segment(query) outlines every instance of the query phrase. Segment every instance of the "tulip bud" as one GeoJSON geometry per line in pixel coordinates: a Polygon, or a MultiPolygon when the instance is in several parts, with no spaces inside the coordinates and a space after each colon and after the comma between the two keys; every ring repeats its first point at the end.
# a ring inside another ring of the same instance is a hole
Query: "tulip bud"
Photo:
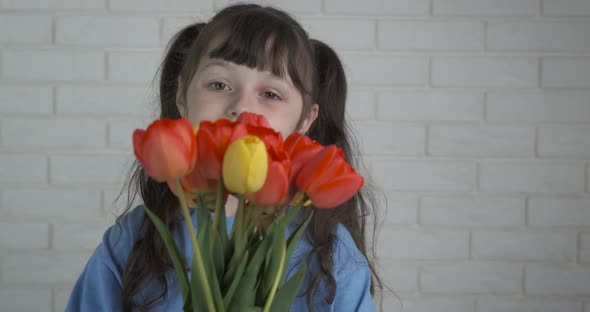
{"type": "Polygon", "coordinates": [[[256,192],[262,188],[266,179],[268,168],[268,157],[264,142],[258,137],[252,135],[248,135],[235,141],[229,145],[225,153],[223,161],[223,177],[226,188],[231,192],[245,195],[256,192]]]}

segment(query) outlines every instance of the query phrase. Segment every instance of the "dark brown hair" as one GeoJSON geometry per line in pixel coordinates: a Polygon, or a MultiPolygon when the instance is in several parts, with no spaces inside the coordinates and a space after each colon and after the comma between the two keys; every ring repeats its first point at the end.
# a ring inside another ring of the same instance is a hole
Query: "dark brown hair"
{"type": "MultiPolygon", "coordinates": [[[[181,91],[180,98],[186,98],[186,90],[179,89],[178,77],[182,86],[188,86],[204,54],[209,51],[208,56],[262,70],[267,70],[281,77],[288,75],[303,97],[303,110],[298,127],[303,119],[310,111],[313,103],[319,103],[319,115],[307,133],[311,138],[325,145],[334,144],[342,148],[348,161],[356,168],[361,165],[353,156],[360,155],[345,117],[347,84],[342,64],[334,50],[320,41],[310,38],[298,23],[286,13],[275,8],[249,4],[240,4],[227,7],[219,12],[207,23],[192,24],[179,31],[170,41],[166,55],[160,67],[159,88],[160,117],[179,118],[180,114],[176,103],[176,93],[181,91]],[[216,46],[212,47],[213,40],[220,40],[216,46]]],[[[365,235],[368,216],[372,217],[371,224],[377,224],[374,196],[369,182],[360,192],[347,202],[337,208],[316,210],[305,236],[314,247],[307,258],[316,257],[321,269],[311,278],[306,291],[307,306],[311,310],[312,293],[324,278],[329,288],[327,302],[333,302],[337,284],[334,278],[332,252],[336,238],[336,228],[339,223],[346,227],[361,253],[367,258],[372,275],[371,294],[375,294],[376,289],[382,290],[383,285],[375,270],[374,263],[374,248],[367,250],[365,235]]],[[[135,244],[128,258],[123,276],[123,299],[126,309],[134,307],[140,310],[148,310],[167,298],[167,285],[165,270],[172,265],[164,245],[154,226],[146,217],[143,221],[144,234],[135,244]],[[162,292],[156,297],[140,302],[134,301],[134,295],[152,278],[162,286],[162,292]]],[[[136,160],[127,181],[128,201],[125,212],[129,211],[136,194],[140,193],[144,205],[161,218],[171,231],[178,211],[177,200],[165,183],[157,183],[148,176],[136,160]]],[[[374,227],[372,240],[374,245],[376,228],[374,227]]],[[[124,214],[117,219],[118,225],[124,214]]]]}

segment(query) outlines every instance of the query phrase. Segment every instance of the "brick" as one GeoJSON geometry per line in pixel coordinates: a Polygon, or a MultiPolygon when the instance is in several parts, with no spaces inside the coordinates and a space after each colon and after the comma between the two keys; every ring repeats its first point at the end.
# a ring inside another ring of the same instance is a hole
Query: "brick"
{"type": "Polygon", "coordinates": [[[539,10],[539,0],[454,0],[433,0],[433,11],[434,15],[452,15],[475,16],[529,16],[538,14],[539,10]]]}
{"type": "Polygon", "coordinates": [[[476,263],[456,263],[442,264],[424,265],[420,275],[420,281],[423,292],[428,293],[455,294],[486,294],[490,293],[507,295],[519,293],[522,281],[522,271],[521,266],[516,264],[485,262],[480,262],[476,263]]]}
{"type": "Polygon", "coordinates": [[[12,287],[4,287],[0,288],[0,310],[4,311],[17,312],[46,311],[51,305],[51,288],[31,287],[14,286],[12,287]]]}
{"type": "Polygon", "coordinates": [[[0,263],[0,271],[5,282],[14,283],[34,283],[40,285],[54,283],[74,283],[82,271],[85,264],[88,258],[88,254],[70,254],[61,253],[57,254],[40,254],[36,255],[26,254],[16,254],[4,255],[2,263],[0,263]]]}
{"type": "Polygon", "coordinates": [[[499,87],[503,88],[536,87],[538,78],[538,71],[537,60],[534,58],[512,57],[461,57],[447,56],[445,57],[434,57],[432,61],[432,82],[434,86],[441,87],[499,87]]]}
{"type": "Polygon", "coordinates": [[[590,23],[568,22],[504,22],[489,22],[487,30],[487,48],[493,50],[552,51],[586,51],[590,50],[590,40],[582,40],[587,37],[590,32],[590,23]]]}
{"type": "Polygon", "coordinates": [[[117,11],[179,11],[185,13],[188,11],[212,10],[213,6],[213,1],[203,1],[181,0],[173,0],[171,1],[165,0],[109,0],[109,9],[117,11]]]}
{"type": "Polygon", "coordinates": [[[350,90],[347,96],[346,111],[349,116],[354,120],[374,120],[375,118],[376,102],[374,93],[368,90],[357,90],[350,90]]]}
{"type": "Polygon", "coordinates": [[[412,16],[421,15],[427,15],[429,12],[429,0],[370,0],[361,2],[352,0],[325,0],[325,9],[328,14],[339,13],[348,13],[357,15],[361,14],[366,15],[408,15],[412,16]]]}
{"type": "Polygon", "coordinates": [[[42,10],[100,10],[106,8],[105,0],[41,0],[2,0],[2,7],[5,9],[42,10]]]}
{"type": "Polygon", "coordinates": [[[12,118],[4,121],[1,127],[2,141],[5,146],[12,147],[52,147],[81,148],[102,147],[106,146],[106,126],[104,122],[100,120],[90,119],[68,119],[64,118],[54,119],[30,118],[12,118]]]}
{"type": "Polygon", "coordinates": [[[92,217],[98,217],[102,215],[102,210],[100,206],[100,192],[95,190],[73,189],[39,189],[24,188],[20,189],[4,189],[2,199],[0,210],[2,214],[8,216],[38,218],[65,217],[69,218],[92,217]]]}
{"type": "Polygon", "coordinates": [[[590,3],[585,0],[543,0],[543,14],[550,16],[590,16],[590,3]]]}
{"type": "Polygon", "coordinates": [[[464,156],[487,157],[513,157],[534,156],[534,151],[535,133],[534,128],[530,128],[519,126],[465,126],[454,125],[450,126],[432,126],[429,128],[428,151],[430,155],[445,156],[464,156]]]}
{"type": "Polygon", "coordinates": [[[378,99],[377,112],[377,120],[392,121],[398,120],[403,121],[470,121],[481,120],[483,115],[483,95],[473,92],[451,92],[429,91],[387,91],[380,94],[378,99]]]}
{"type": "Polygon", "coordinates": [[[150,103],[152,97],[149,90],[145,87],[127,86],[62,86],[57,88],[57,113],[61,115],[82,115],[105,116],[134,115],[148,115],[154,109],[146,103],[150,103]]]}
{"type": "Polygon", "coordinates": [[[53,227],[53,241],[52,245],[54,249],[64,250],[71,249],[89,249],[94,250],[101,241],[103,234],[109,225],[105,222],[98,223],[56,223],[53,227]]]}
{"type": "Polygon", "coordinates": [[[343,54],[341,57],[350,84],[372,84],[405,85],[425,85],[427,81],[428,62],[426,58],[422,57],[409,57],[393,56],[371,55],[361,55],[343,54]]]}
{"type": "Polygon", "coordinates": [[[86,45],[99,46],[128,47],[153,47],[159,45],[159,21],[154,18],[124,16],[65,16],[63,17],[58,17],[56,25],[56,40],[58,44],[86,45]]]}
{"type": "Polygon", "coordinates": [[[390,260],[384,259],[380,261],[382,266],[387,269],[383,271],[383,282],[393,289],[396,292],[403,292],[418,291],[418,266],[413,264],[403,263],[390,260]]]}
{"type": "Polygon", "coordinates": [[[472,162],[466,161],[443,161],[397,160],[389,161],[376,161],[373,166],[373,175],[377,184],[382,188],[388,190],[413,191],[469,191],[475,188],[475,167],[472,162]]]}
{"type": "Polygon", "coordinates": [[[516,192],[539,193],[574,193],[583,191],[584,185],[584,175],[581,164],[569,163],[550,161],[529,161],[525,160],[519,161],[485,161],[480,164],[480,189],[486,192],[516,192]]]}
{"type": "Polygon", "coordinates": [[[132,135],[134,130],[139,128],[142,129],[146,129],[149,123],[136,117],[135,119],[121,119],[111,120],[109,123],[109,146],[119,148],[126,148],[130,150],[133,148],[132,135]]]}
{"type": "Polygon", "coordinates": [[[531,197],[529,201],[528,216],[530,225],[558,227],[556,226],[590,226],[590,198],[566,197],[531,197]]]}
{"type": "Polygon", "coordinates": [[[53,92],[51,87],[45,86],[6,85],[4,86],[0,86],[0,114],[37,115],[45,115],[53,113],[53,92]]]}
{"type": "MultiPolygon", "coordinates": [[[[290,13],[307,13],[309,14],[314,13],[318,14],[321,13],[321,1],[311,0],[292,1],[286,0],[255,0],[248,3],[257,3],[264,6],[269,5],[285,10],[290,13]]],[[[214,0],[216,8],[220,9],[230,4],[243,2],[238,0],[214,0]]]]}
{"type": "Polygon", "coordinates": [[[301,21],[305,29],[309,34],[311,38],[317,39],[324,42],[329,45],[334,49],[342,50],[351,49],[372,49],[375,44],[375,24],[372,20],[350,19],[327,19],[324,17],[321,19],[307,19],[301,21]],[[354,37],[356,40],[349,40],[354,37]]]}
{"type": "Polygon", "coordinates": [[[529,231],[497,232],[482,232],[478,231],[472,233],[472,257],[475,259],[484,260],[531,261],[538,260],[571,262],[576,260],[576,236],[574,232],[551,232],[529,231]]]}
{"type": "Polygon", "coordinates": [[[405,229],[398,229],[390,227],[383,227],[379,235],[383,238],[388,239],[377,239],[377,248],[381,257],[389,259],[420,260],[437,260],[464,259],[468,258],[468,232],[446,231],[440,231],[405,229]]]}
{"type": "Polygon", "coordinates": [[[54,303],[54,311],[65,311],[69,298],[71,294],[71,289],[60,289],[54,291],[53,301],[54,303]]]}
{"type": "Polygon", "coordinates": [[[163,22],[162,35],[161,39],[162,43],[168,44],[174,35],[190,24],[197,23],[195,22],[205,21],[209,18],[199,18],[192,15],[189,17],[172,17],[168,18],[168,17],[163,18],[163,22]]]}
{"type": "Polygon", "coordinates": [[[548,57],[543,59],[542,70],[542,87],[575,88],[586,88],[590,87],[590,58],[570,58],[548,57]]]}
{"type": "Polygon", "coordinates": [[[423,295],[413,297],[403,297],[400,304],[396,298],[394,297],[389,300],[384,300],[384,302],[394,301],[387,305],[388,309],[387,311],[396,312],[430,312],[434,311],[441,312],[474,312],[474,300],[469,298],[453,298],[433,296],[423,295]]]}
{"type": "Polygon", "coordinates": [[[123,156],[121,155],[80,155],[78,156],[53,156],[50,158],[51,182],[59,184],[84,183],[99,183],[120,185],[124,180],[127,168],[131,163],[133,159],[130,155],[123,156]]]}
{"type": "Polygon", "coordinates": [[[0,43],[21,43],[28,44],[32,43],[37,44],[47,44],[51,43],[52,37],[52,22],[50,16],[32,15],[0,15],[0,43]],[[14,30],[18,28],[18,32],[14,30]]]}
{"type": "Polygon", "coordinates": [[[376,207],[380,208],[378,222],[384,221],[386,227],[389,224],[416,224],[417,219],[418,201],[416,196],[405,193],[389,193],[384,196],[378,196],[379,201],[376,207]]]}
{"type": "Polygon", "coordinates": [[[104,76],[104,55],[100,52],[81,52],[53,50],[5,49],[3,55],[3,78],[11,80],[68,80],[79,81],[102,80],[104,76]]]}
{"type": "Polygon", "coordinates": [[[540,156],[565,156],[586,157],[590,158],[590,138],[588,135],[590,132],[590,126],[586,125],[582,126],[566,126],[560,125],[558,126],[542,126],[538,128],[538,151],[540,156]]]}
{"type": "Polygon", "coordinates": [[[497,296],[498,297],[491,297],[481,298],[477,300],[477,311],[480,312],[581,312],[581,303],[570,300],[557,299],[527,298],[519,299],[505,298],[497,296]]]}
{"type": "Polygon", "coordinates": [[[590,269],[567,265],[553,265],[531,264],[526,267],[525,292],[532,295],[590,295],[590,269]]]}
{"type": "Polygon", "coordinates": [[[17,183],[21,182],[26,183],[41,183],[47,181],[47,162],[46,157],[38,155],[8,154],[0,155],[0,182],[5,183],[17,183]]]}
{"type": "Polygon", "coordinates": [[[582,233],[580,236],[580,262],[585,263],[590,263],[590,233],[582,233]]]}
{"type": "Polygon", "coordinates": [[[525,200],[520,198],[498,197],[486,197],[482,196],[472,197],[440,197],[428,196],[421,199],[420,216],[420,223],[427,225],[457,226],[484,227],[516,227],[524,225],[525,209],[525,200]]]}
{"type": "Polygon", "coordinates": [[[423,126],[384,124],[367,124],[359,125],[355,127],[359,136],[359,145],[360,151],[365,154],[412,155],[423,155],[425,146],[426,136],[426,132],[423,126]]]}
{"type": "Polygon", "coordinates": [[[380,49],[397,50],[483,50],[484,46],[484,37],[483,24],[480,22],[465,22],[461,21],[445,22],[421,21],[380,21],[378,25],[378,46],[380,49]]]}
{"type": "Polygon", "coordinates": [[[590,122],[590,103],[588,99],[590,96],[590,92],[578,91],[559,91],[557,92],[531,92],[505,93],[493,92],[488,94],[487,101],[487,119],[493,121],[522,122],[590,122]]]}
{"type": "Polygon", "coordinates": [[[9,249],[44,249],[49,247],[49,242],[48,238],[49,232],[49,228],[48,224],[40,223],[16,223],[0,222],[0,249],[8,248],[9,249]]]}
{"type": "Polygon", "coordinates": [[[140,82],[145,83],[153,80],[157,72],[157,70],[163,57],[158,53],[153,53],[147,52],[143,53],[135,52],[113,52],[109,54],[108,61],[109,75],[108,79],[113,81],[128,82],[140,82]]]}

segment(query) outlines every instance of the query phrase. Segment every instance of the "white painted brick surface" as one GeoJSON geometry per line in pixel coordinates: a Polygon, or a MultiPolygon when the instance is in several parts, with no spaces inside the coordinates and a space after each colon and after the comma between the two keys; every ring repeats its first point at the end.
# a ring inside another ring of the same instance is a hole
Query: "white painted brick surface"
{"type": "Polygon", "coordinates": [[[480,164],[480,186],[482,191],[491,192],[516,192],[539,193],[574,193],[583,192],[584,188],[584,178],[583,165],[573,162],[537,161],[485,161],[480,164]]]}
{"type": "Polygon", "coordinates": [[[573,90],[571,91],[547,92],[505,92],[507,93],[493,92],[489,93],[487,97],[487,119],[496,122],[541,123],[556,122],[568,123],[573,122],[590,122],[590,103],[588,99],[590,96],[590,92],[573,90]]]}
{"type": "Polygon", "coordinates": [[[430,92],[416,91],[388,91],[380,94],[378,99],[377,116],[377,120],[390,121],[476,121],[483,119],[483,95],[472,92],[440,92],[434,91],[430,92]]]}
{"type": "Polygon", "coordinates": [[[536,15],[539,11],[539,0],[433,0],[433,9],[435,15],[447,15],[470,16],[527,16],[536,15]]]}
{"type": "Polygon", "coordinates": [[[538,260],[570,262],[575,261],[577,244],[575,232],[544,232],[538,231],[490,232],[485,232],[474,232],[472,236],[472,254],[474,259],[483,260],[498,260],[531,261],[538,260]]]}
{"type": "Polygon", "coordinates": [[[525,292],[535,295],[545,295],[549,294],[560,295],[575,295],[588,296],[590,293],[590,269],[568,265],[553,265],[531,264],[526,266],[525,292]]]}
{"type": "Polygon", "coordinates": [[[378,34],[379,48],[387,50],[482,50],[484,46],[484,27],[482,22],[440,22],[418,21],[414,22],[396,21],[383,21],[378,24],[378,34]]]}
{"type": "Polygon", "coordinates": [[[400,15],[404,16],[408,15],[412,16],[419,15],[426,15],[429,11],[429,1],[425,0],[370,0],[361,2],[353,0],[324,0],[326,12],[330,14],[352,14],[356,15],[360,14],[379,15],[384,15],[395,16],[400,15]]]}
{"type": "Polygon", "coordinates": [[[51,289],[47,288],[33,287],[35,288],[19,287],[4,287],[0,289],[0,310],[5,311],[18,312],[41,311],[46,311],[51,305],[52,296],[51,295],[51,289]]]}
{"type": "Polygon", "coordinates": [[[49,228],[48,224],[38,223],[14,223],[0,222],[0,250],[5,249],[44,249],[49,247],[49,228]]]}
{"type": "Polygon", "coordinates": [[[105,0],[2,0],[2,9],[19,10],[64,10],[68,11],[73,10],[98,10],[106,8],[105,0]]]}
{"type": "Polygon", "coordinates": [[[47,86],[5,85],[7,86],[0,86],[0,113],[8,115],[47,115],[53,113],[53,92],[51,87],[47,86]]]}
{"type": "Polygon", "coordinates": [[[488,48],[492,50],[531,50],[554,51],[585,51],[590,50],[590,23],[584,22],[505,22],[494,22],[488,23],[487,44],[488,48]],[[580,38],[586,38],[581,41],[580,38]]]}
{"type": "Polygon", "coordinates": [[[421,274],[420,283],[424,292],[431,293],[451,293],[482,294],[489,293],[506,295],[517,294],[520,292],[522,280],[522,270],[521,265],[505,263],[458,263],[431,265],[424,265],[421,274]]]}
{"type": "Polygon", "coordinates": [[[428,150],[431,155],[444,156],[500,157],[517,157],[532,156],[534,153],[534,142],[535,134],[533,128],[501,126],[433,126],[429,128],[429,143],[428,150]]]}
{"type": "Polygon", "coordinates": [[[109,46],[120,47],[153,47],[159,45],[159,26],[157,18],[151,18],[120,16],[113,17],[105,16],[65,16],[57,19],[56,28],[56,41],[60,44],[109,46]]]}
{"type": "Polygon", "coordinates": [[[0,17],[0,43],[44,44],[50,43],[52,39],[52,35],[51,26],[52,22],[50,16],[36,15],[6,15],[2,14],[0,17]],[[20,31],[15,31],[17,29],[20,31]]]}
{"type": "Polygon", "coordinates": [[[537,77],[538,67],[536,58],[508,57],[434,57],[432,63],[432,82],[434,86],[441,87],[479,87],[502,88],[513,88],[536,87],[538,78],[537,77]]]}
{"type": "Polygon", "coordinates": [[[477,300],[477,311],[480,312],[578,312],[582,311],[581,303],[573,300],[545,299],[509,299],[487,298],[482,298],[477,300]]]}
{"type": "Polygon", "coordinates": [[[538,140],[539,155],[544,156],[567,156],[585,158],[590,158],[590,125],[578,126],[567,126],[562,125],[558,126],[545,126],[539,127],[538,132],[539,139],[538,140]]]}
{"type": "Polygon", "coordinates": [[[553,197],[531,197],[529,200],[528,216],[530,225],[549,226],[590,226],[590,198],[562,197],[557,198],[553,197]]]}
{"type": "Polygon", "coordinates": [[[553,57],[548,57],[543,60],[542,69],[542,86],[545,87],[568,88],[590,88],[590,58],[584,57],[571,58],[553,57]]]}
{"type": "Polygon", "coordinates": [[[427,196],[422,198],[420,209],[420,223],[427,225],[460,226],[465,226],[482,228],[493,227],[518,227],[524,225],[525,221],[525,202],[524,198],[496,197],[439,197],[427,196]]]}
{"type": "Polygon", "coordinates": [[[93,81],[102,80],[104,76],[104,56],[102,52],[95,51],[47,50],[4,49],[3,58],[3,79],[7,79],[20,81],[49,80],[93,81]]]}
{"type": "Polygon", "coordinates": [[[590,3],[585,0],[543,0],[543,11],[544,15],[564,17],[569,16],[590,16],[590,3]]]}
{"type": "Polygon", "coordinates": [[[16,148],[21,147],[37,147],[41,148],[50,147],[81,148],[97,148],[106,146],[106,126],[104,122],[100,120],[85,118],[65,118],[53,119],[31,118],[13,118],[5,120],[0,128],[2,134],[1,138],[3,145],[16,148]]]}
{"type": "MultiPolygon", "coordinates": [[[[331,44],[342,59],[349,83],[346,113],[358,139],[371,180],[377,185],[377,221],[368,216],[369,228],[377,227],[377,269],[393,292],[384,291],[383,312],[590,312],[590,50],[590,1],[583,0],[253,0],[286,9],[300,21],[311,37],[331,44]]],[[[157,116],[157,85],[152,83],[168,40],[185,25],[206,20],[232,0],[0,0],[0,311],[63,311],[77,277],[105,231],[126,208],[126,193],[114,204],[133,159],[130,134],[157,116]]],[[[141,198],[134,198],[131,209],[142,203],[141,198]]]]}

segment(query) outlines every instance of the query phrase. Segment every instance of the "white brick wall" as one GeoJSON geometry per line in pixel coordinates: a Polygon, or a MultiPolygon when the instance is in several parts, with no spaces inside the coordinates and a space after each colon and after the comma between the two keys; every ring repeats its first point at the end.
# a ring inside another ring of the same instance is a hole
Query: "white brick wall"
{"type": "MultiPolygon", "coordinates": [[[[342,57],[350,85],[348,114],[352,119],[369,169],[383,194],[379,201],[384,224],[376,241],[381,275],[395,293],[384,292],[384,311],[425,312],[590,312],[590,1],[584,0],[255,0],[285,8],[297,16],[312,36],[333,45],[342,57]]],[[[153,79],[166,42],[178,29],[191,22],[205,19],[232,0],[0,0],[0,311],[63,311],[74,282],[103,233],[123,207],[126,196],[112,205],[132,158],[130,140],[132,129],[144,126],[155,113],[153,79]]]]}

